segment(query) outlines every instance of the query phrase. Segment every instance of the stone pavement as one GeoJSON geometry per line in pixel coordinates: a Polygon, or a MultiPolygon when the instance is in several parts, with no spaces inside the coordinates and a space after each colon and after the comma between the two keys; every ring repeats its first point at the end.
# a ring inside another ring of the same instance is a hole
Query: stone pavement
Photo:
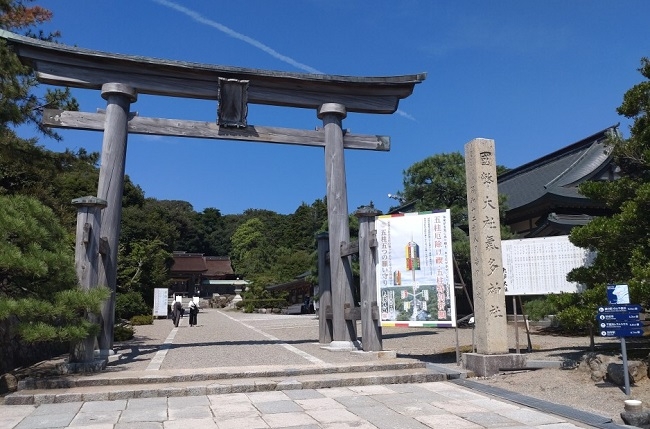
{"type": "MultiPolygon", "coordinates": [[[[169,320],[156,320],[152,326],[137,327],[136,339],[115,346],[117,353],[103,373],[88,376],[76,375],[22,382],[20,391],[5,398],[5,404],[0,406],[0,429],[107,428],[319,428],[541,428],[552,429],[585,428],[623,428],[607,418],[586,413],[472,382],[454,362],[434,365],[397,357],[389,352],[384,354],[326,351],[318,343],[318,321],[312,316],[248,314],[206,308],[199,313],[198,326],[190,328],[185,317],[177,329],[169,320]]],[[[435,332],[418,331],[390,336],[384,343],[384,349],[408,347],[416,348],[419,341],[435,341],[435,332]]]]}

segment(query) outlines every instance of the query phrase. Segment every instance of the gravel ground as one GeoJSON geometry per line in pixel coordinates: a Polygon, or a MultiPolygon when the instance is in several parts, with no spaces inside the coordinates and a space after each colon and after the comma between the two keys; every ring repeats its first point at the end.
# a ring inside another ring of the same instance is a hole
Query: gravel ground
{"type": "MultiPolygon", "coordinates": [[[[334,353],[321,349],[318,343],[318,320],[312,315],[292,316],[288,315],[250,314],[212,309],[205,309],[198,314],[198,327],[189,328],[184,317],[160,369],[220,367],[247,365],[305,365],[314,363],[297,354],[296,350],[327,362],[349,362],[365,359],[350,353],[334,353]],[[278,347],[281,342],[284,348],[278,347]]],[[[631,387],[631,394],[627,397],[622,388],[607,382],[591,380],[590,373],[575,369],[539,369],[523,371],[507,371],[491,377],[473,379],[476,381],[611,418],[619,424],[623,423],[620,417],[625,399],[640,399],[645,406],[650,406],[650,381],[646,379],[631,387]]],[[[473,329],[383,328],[383,349],[397,352],[398,357],[411,358],[457,367],[457,350],[464,352],[471,350],[473,329]]],[[[511,352],[521,351],[534,360],[578,360],[589,351],[589,338],[556,335],[533,327],[530,337],[533,352],[527,352],[527,337],[523,325],[519,325],[519,348],[517,344],[514,324],[510,324],[508,336],[511,352]]],[[[115,345],[121,351],[123,358],[111,364],[121,369],[145,369],[150,360],[173,329],[172,321],[157,319],[153,325],[136,327],[136,339],[127,343],[115,345]]],[[[620,340],[597,337],[595,352],[617,356],[621,354],[620,340]]],[[[650,343],[647,339],[636,341],[627,340],[628,359],[639,359],[647,357],[650,343]]]]}

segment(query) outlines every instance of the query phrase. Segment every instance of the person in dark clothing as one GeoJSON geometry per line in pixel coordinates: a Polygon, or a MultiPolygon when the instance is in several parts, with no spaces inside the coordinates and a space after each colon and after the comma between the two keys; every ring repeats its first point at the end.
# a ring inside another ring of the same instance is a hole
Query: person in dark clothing
{"type": "Polygon", "coordinates": [[[182,310],[183,310],[181,302],[177,301],[173,303],[172,317],[174,325],[174,326],[178,327],[182,314],[182,310]]]}
{"type": "Polygon", "coordinates": [[[199,308],[198,309],[198,304],[196,301],[192,301],[189,307],[190,311],[189,318],[189,323],[190,327],[197,325],[197,316],[199,308]]]}

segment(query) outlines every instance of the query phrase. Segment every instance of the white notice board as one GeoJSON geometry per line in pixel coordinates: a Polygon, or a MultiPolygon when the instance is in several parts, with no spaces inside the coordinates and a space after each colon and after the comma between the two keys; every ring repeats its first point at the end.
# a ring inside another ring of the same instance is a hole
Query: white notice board
{"type": "Polygon", "coordinates": [[[577,283],[568,282],[565,277],[572,269],[582,266],[587,266],[591,264],[595,255],[590,251],[575,246],[569,241],[568,236],[547,237],[507,240],[502,240],[502,260],[504,272],[506,295],[538,295],[581,292],[584,286],[577,283]]]}
{"type": "Polygon", "coordinates": [[[154,288],[154,302],[153,315],[154,317],[159,316],[167,317],[168,313],[168,288],[154,288]]]}

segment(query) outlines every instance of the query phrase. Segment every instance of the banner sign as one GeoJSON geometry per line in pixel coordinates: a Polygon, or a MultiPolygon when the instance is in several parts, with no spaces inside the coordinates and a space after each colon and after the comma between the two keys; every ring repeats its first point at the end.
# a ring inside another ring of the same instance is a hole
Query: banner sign
{"type": "Polygon", "coordinates": [[[382,326],[427,327],[456,327],[456,314],[454,292],[453,263],[450,210],[440,211],[378,216],[375,222],[378,246],[377,281],[378,300],[382,326]]]}
{"type": "Polygon", "coordinates": [[[568,236],[547,237],[507,240],[502,240],[502,258],[506,295],[540,295],[566,293],[574,293],[583,291],[584,287],[577,283],[567,282],[566,277],[569,272],[577,267],[588,266],[592,263],[595,254],[587,250],[575,246],[569,241],[568,236]]]}

